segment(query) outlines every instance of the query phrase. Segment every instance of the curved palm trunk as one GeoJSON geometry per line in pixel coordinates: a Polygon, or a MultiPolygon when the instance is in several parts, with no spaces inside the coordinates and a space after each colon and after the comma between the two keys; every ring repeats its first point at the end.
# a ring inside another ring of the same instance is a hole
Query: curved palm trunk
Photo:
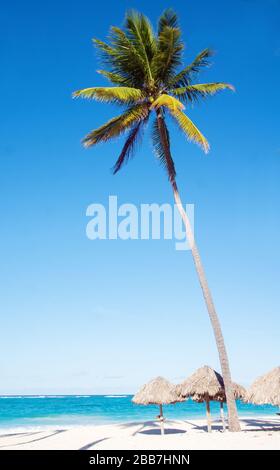
{"type": "Polygon", "coordinates": [[[229,431],[240,431],[240,426],[238,418],[235,399],[233,391],[228,358],[224,340],[220,323],[213,301],[206,277],[203,267],[198,249],[196,245],[190,222],[188,217],[183,207],[178,191],[176,181],[171,182],[175,201],[184,223],[187,237],[191,250],[194,262],[205,301],[212,326],[218,351],[225,388],[228,410],[229,431]]]}
{"type": "MultiPolygon", "coordinates": [[[[228,425],[229,431],[240,431],[240,427],[232,384],[228,358],[224,340],[220,323],[215,308],[204,270],[198,249],[194,237],[190,221],[183,207],[175,178],[170,178],[175,201],[185,226],[187,239],[191,250],[195,266],[205,301],[215,338],[219,356],[222,374],[224,381],[225,391],[228,410],[228,425]]],[[[162,120],[164,120],[161,113],[158,109],[157,114],[157,121],[163,147],[165,151],[166,162],[168,168],[172,161],[168,140],[162,120]]]]}

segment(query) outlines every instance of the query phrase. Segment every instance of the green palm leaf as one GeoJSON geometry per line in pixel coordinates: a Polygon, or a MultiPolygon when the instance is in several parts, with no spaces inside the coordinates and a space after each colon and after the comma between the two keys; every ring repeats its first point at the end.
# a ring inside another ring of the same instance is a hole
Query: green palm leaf
{"type": "Polygon", "coordinates": [[[171,155],[170,148],[170,139],[169,132],[164,119],[162,115],[160,115],[160,118],[156,118],[153,124],[152,131],[152,141],[155,153],[160,162],[166,170],[170,181],[174,181],[176,177],[176,172],[174,162],[171,155]]]}
{"type": "Polygon", "coordinates": [[[112,83],[118,85],[128,86],[132,86],[132,83],[128,76],[126,77],[120,74],[111,72],[104,70],[97,70],[97,74],[98,73],[105,77],[112,83]]]}
{"type": "Polygon", "coordinates": [[[220,82],[212,83],[198,84],[192,85],[185,87],[177,88],[171,91],[175,96],[179,96],[183,101],[194,101],[200,98],[204,98],[208,96],[213,95],[220,91],[225,89],[229,89],[235,92],[235,88],[231,84],[220,82]]]}
{"type": "Polygon", "coordinates": [[[160,35],[160,34],[166,26],[173,28],[177,28],[179,27],[178,22],[178,18],[176,13],[170,8],[164,11],[160,17],[158,23],[158,35],[160,35]]]}
{"type": "Polygon", "coordinates": [[[155,54],[153,59],[152,66],[153,74],[158,84],[164,83],[168,82],[174,74],[177,67],[181,64],[182,56],[183,44],[181,40],[181,33],[179,29],[165,26],[159,35],[158,39],[158,43],[157,50],[155,54]]]}
{"type": "Polygon", "coordinates": [[[133,10],[127,13],[126,20],[126,24],[127,36],[133,43],[135,48],[139,51],[142,56],[148,70],[150,67],[150,62],[152,59],[156,49],[156,41],[152,26],[150,22],[146,16],[133,10]]]}
{"type": "Polygon", "coordinates": [[[139,105],[131,107],[122,114],[110,120],[99,128],[92,131],[83,139],[83,143],[85,147],[89,147],[101,142],[105,142],[111,139],[120,135],[132,126],[138,122],[145,119],[148,114],[148,109],[146,105],[139,105]]]}
{"type": "Polygon", "coordinates": [[[79,97],[87,99],[94,99],[102,102],[115,103],[124,104],[122,103],[130,104],[135,103],[139,101],[144,98],[141,90],[135,88],[129,87],[95,87],[79,90],[73,93],[74,99],[79,97]]]}
{"type": "Polygon", "coordinates": [[[116,163],[113,168],[113,173],[115,174],[121,169],[123,165],[127,163],[129,159],[133,156],[135,151],[136,145],[140,137],[140,133],[143,127],[143,125],[147,119],[148,117],[148,113],[147,116],[143,119],[135,124],[130,131],[127,139],[124,145],[120,155],[116,163]]]}
{"type": "Polygon", "coordinates": [[[186,114],[179,110],[176,110],[171,112],[172,115],[176,120],[180,127],[186,135],[190,141],[194,141],[195,142],[202,147],[205,153],[209,153],[208,152],[210,148],[209,144],[207,140],[191,120],[186,114]]]}
{"type": "Polygon", "coordinates": [[[177,87],[188,86],[191,82],[195,75],[200,72],[202,68],[209,66],[209,58],[213,55],[213,51],[209,48],[205,48],[201,53],[199,53],[191,64],[187,66],[180,72],[169,80],[168,85],[170,87],[177,87]]]}
{"type": "Polygon", "coordinates": [[[99,52],[101,60],[105,67],[109,69],[108,72],[119,75],[125,79],[127,83],[133,86],[142,86],[145,75],[145,65],[142,57],[138,50],[134,46],[133,42],[128,38],[125,31],[117,27],[111,27],[109,38],[110,45],[109,45],[102,41],[95,39],[93,41],[99,52]]]}
{"type": "Polygon", "coordinates": [[[106,43],[98,39],[94,38],[92,40],[94,44],[99,51],[104,60],[108,60],[110,61],[112,57],[116,54],[116,52],[113,47],[112,47],[106,43]]]}
{"type": "Polygon", "coordinates": [[[171,111],[173,111],[177,109],[184,109],[184,105],[178,100],[170,95],[166,94],[161,94],[157,99],[152,102],[150,109],[157,109],[162,106],[166,107],[171,111]]]}

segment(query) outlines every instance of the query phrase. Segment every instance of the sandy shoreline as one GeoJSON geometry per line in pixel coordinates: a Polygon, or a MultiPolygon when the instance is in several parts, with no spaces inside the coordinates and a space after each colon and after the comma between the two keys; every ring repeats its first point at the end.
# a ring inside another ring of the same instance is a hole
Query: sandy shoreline
{"type": "Polygon", "coordinates": [[[26,429],[25,431],[0,429],[0,450],[50,450],[54,449],[69,450],[73,449],[80,450],[121,450],[128,449],[137,450],[156,449],[161,450],[224,449],[280,449],[280,418],[268,416],[241,418],[242,432],[237,433],[221,432],[221,423],[217,421],[213,423],[213,431],[209,435],[205,430],[205,420],[168,420],[165,425],[166,431],[164,436],[160,436],[160,430],[157,423],[153,421],[103,425],[70,427],[66,429],[56,428],[26,429]]]}

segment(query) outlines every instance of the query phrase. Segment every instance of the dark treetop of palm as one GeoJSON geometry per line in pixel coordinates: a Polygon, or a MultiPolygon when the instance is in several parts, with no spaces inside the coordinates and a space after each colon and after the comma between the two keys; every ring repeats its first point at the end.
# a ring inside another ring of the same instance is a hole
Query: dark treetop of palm
{"type": "MultiPolygon", "coordinates": [[[[116,103],[125,108],[123,112],[100,127],[92,131],[82,141],[87,148],[101,142],[105,142],[126,132],[126,140],[114,168],[115,174],[133,154],[137,140],[149,118],[161,113],[162,121],[166,135],[166,144],[169,145],[169,136],[165,121],[165,115],[169,114],[176,122],[189,139],[196,142],[207,152],[210,148],[207,140],[183,110],[193,103],[226,88],[233,89],[232,85],[220,82],[210,83],[195,83],[196,77],[202,68],[209,66],[209,59],[212,54],[210,49],[204,49],[189,65],[182,67],[183,52],[184,48],[176,14],[170,10],[166,10],[160,18],[156,35],[147,17],[136,12],[127,13],[123,29],[116,27],[111,27],[108,42],[93,40],[100,53],[102,61],[106,70],[98,70],[115,86],[109,87],[94,87],[76,91],[72,96],[98,100],[110,103],[116,103]]],[[[174,180],[176,174],[173,160],[167,158],[160,138],[158,120],[154,119],[152,133],[152,139],[156,155],[165,166],[170,180],[174,180]]]]}
{"type": "Polygon", "coordinates": [[[171,155],[169,133],[166,124],[166,116],[170,115],[190,140],[195,141],[207,152],[209,148],[207,140],[183,110],[198,99],[206,97],[226,88],[233,89],[231,85],[219,82],[198,84],[194,82],[201,69],[209,65],[210,49],[204,49],[189,66],[182,67],[183,44],[176,14],[170,10],[166,10],[159,19],[157,34],[155,34],[149,21],[144,15],[134,12],[127,14],[123,29],[111,27],[108,44],[99,40],[94,40],[106,69],[98,71],[113,83],[114,87],[92,87],[75,92],[74,96],[120,104],[124,109],[122,113],[88,134],[83,141],[85,146],[89,147],[100,142],[105,142],[128,131],[123,148],[114,167],[115,174],[133,154],[137,140],[149,118],[154,116],[152,137],[155,153],[167,171],[177,206],[184,223],[188,240],[212,326],[219,354],[228,407],[229,430],[234,431],[240,430],[235,403],[228,358],[221,328],[188,217],[182,205],[177,186],[174,162],[171,155]]]}

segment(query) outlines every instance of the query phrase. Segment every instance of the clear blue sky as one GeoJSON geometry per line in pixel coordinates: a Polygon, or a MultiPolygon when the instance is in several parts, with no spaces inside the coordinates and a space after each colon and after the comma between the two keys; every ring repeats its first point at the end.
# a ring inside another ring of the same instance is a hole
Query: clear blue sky
{"type": "Polygon", "coordinates": [[[192,262],[190,252],[175,252],[173,241],[91,241],[86,238],[86,207],[93,202],[107,203],[108,195],[117,194],[121,202],[172,202],[172,195],[164,172],[153,156],[148,137],[133,161],[115,177],[110,170],[121,147],[121,140],[85,151],[79,141],[91,129],[102,123],[116,111],[108,105],[71,100],[71,92],[79,88],[106,83],[95,72],[98,67],[91,37],[105,38],[110,25],[121,25],[126,8],[135,7],[155,20],[164,8],[172,6],[179,14],[186,45],[185,60],[189,61],[202,49],[209,46],[216,50],[213,67],[201,75],[201,81],[228,81],[236,86],[236,93],[224,92],[191,110],[190,115],[209,139],[212,151],[206,156],[177,132],[173,132],[172,149],[178,172],[178,182],[184,202],[195,204],[195,227],[197,239],[221,320],[229,352],[234,379],[246,385],[258,375],[279,364],[279,227],[279,174],[280,144],[279,139],[280,5],[278,0],[194,1],[118,1],[96,2],[84,0],[40,3],[16,0],[1,7],[1,163],[0,176],[1,198],[1,332],[0,393],[73,393],[132,392],[145,381],[160,373],[176,383],[204,363],[219,369],[216,347],[192,262]]]}

